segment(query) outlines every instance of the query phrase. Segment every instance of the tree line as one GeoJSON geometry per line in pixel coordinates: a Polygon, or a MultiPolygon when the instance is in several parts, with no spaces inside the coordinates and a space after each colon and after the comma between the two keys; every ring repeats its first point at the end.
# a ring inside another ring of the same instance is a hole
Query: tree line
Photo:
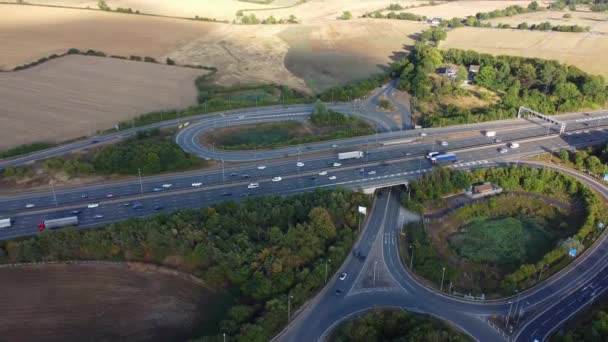
{"type": "Polygon", "coordinates": [[[205,208],[180,211],[148,218],[134,219],[109,225],[103,229],[65,229],[53,232],[44,232],[34,237],[0,242],[0,262],[4,263],[61,260],[123,260],[147,262],[176,268],[202,278],[212,290],[231,296],[230,307],[225,311],[219,324],[208,327],[209,335],[199,341],[219,340],[224,332],[232,341],[268,341],[286,324],[287,298],[292,295],[292,313],[324,285],[326,264],[331,275],[338,268],[349,253],[356,238],[359,217],[358,206],[370,206],[370,198],[362,194],[341,190],[319,190],[310,193],[285,197],[267,197],[246,200],[240,203],[229,201],[205,208]]]}
{"type": "MultiPolygon", "coordinates": [[[[602,233],[597,227],[598,222],[606,223],[605,205],[597,194],[587,186],[571,176],[548,169],[512,166],[489,169],[481,169],[470,172],[465,172],[448,169],[436,169],[433,173],[424,175],[417,180],[409,184],[408,192],[403,194],[401,200],[403,205],[407,208],[421,212],[428,207],[441,205],[443,196],[461,191],[471,184],[483,182],[491,182],[501,187],[506,191],[522,191],[538,193],[551,197],[568,200],[582,207],[585,218],[577,232],[572,238],[575,244],[588,247],[602,233]]],[[[520,289],[525,288],[533,284],[539,271],[545,268],[559,264],[566,257],[568,251],[560,246],[545,254],[541,260],[534,264],[526,264],[507,276],[503,285],[505,290],[520,289]]]]}
{"type": "Polygon", "coordinates": [[[347,321],[338,326],[335,331],[329,339],[332,342],[358,342],[381,341],[422,341],[445,342],[458,342],[471,341],[471,338],[459,331],[454,330],[445,323],[431,316],[411,313],[404,310],[374,310],[353,319],[347,321]]]}

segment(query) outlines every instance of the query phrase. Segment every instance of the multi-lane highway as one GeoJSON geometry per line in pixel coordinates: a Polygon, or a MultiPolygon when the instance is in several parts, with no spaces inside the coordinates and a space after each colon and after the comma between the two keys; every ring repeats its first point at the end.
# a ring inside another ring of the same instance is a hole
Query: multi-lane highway
{"type": "MultiPolygon", "coordinates": [[[[222,160],[222,167],[212,170],[139,178],[124,181],[0,197],[0,215],[14,218],[13,228],[0,230],[0,240],[39,233],[36,225],[46,219],[78,215],[81,227],[90,227],[166,211],[205,206],[225,200],[239,200],[250,196],[295,194],[321,188],[343,187],[357,189],[388,187],[405,183],[432,169],[432,165],[425,155],[432,151],[449,151],[457,154],[459,161],[448,166],[460,169],[485,167],[535,154],[602,143],[608,140],[608,131],[602,121],[604,113],[561,115],[560,120],[567,122],[566,134],[557,135],[558,128],[539,120],[519,119],[443,128],[403,131],[387,116],[374,110],[373,99],[385,93],[390,96],[391,86],[375,92],[371,101],[335,105],[331,108],[350,114],[359,113],[381,132],[372,137],[362,137],[272,150],[230,152],[199,144],[200,136],[209,130],[226,126],[290,119],[301,120],[309,116],[312,109],[310,105],[253,109],[220,113],[156,124],[149,127],[170,127],[187,120],[192,123],[177,134],[177,142],[186,150],[205,158],[222,160]],[[340,161],[335,157],[338,151],[365,150],[365,158],[340,161]],[[520,148],[498,152],[507,142],[520,142],[520,148]],[[497,131],[496,137],[485,137],[483,131],[497,131]],[[236,161],[240,164],[223,167],[225,161],[236,161]],[[249,187],[249,183],[258,183],[259,187],[249,187]],[[87,204],[100,204],[88,209],[87,204]]],[[[499,340],[511,332],[492,327],[488,322],[489,316],[516,318],[511,337],[522,341],[534,336],[542,340],[565,319],[605,289],[605,279],[598,276],[603,270],[603,262],[608,256],[608,243],[602,240],[566,270],[534,289],[505,300],[477,302],[454,298],[428,288],[404,268],[399,258],[397,244],[401,224],[396,190],[386,191],[376,202],[356,249],[366,257],[364,261],[351,255],[339,271],[349,274],[345,280],[333,279],[278,338],[290,341],[312,341],[322,339],[338,322],[373,306],[388,306],[428,313],[447,320],[481,341],[499,340]],[[518,306],[509,316],[514,303],[518,306]]],[[[92,139],[2,162],[0,167],[22,163],[92,146],[92,139]]],[[[99,143],[121,139],[144,127],[94,138],[99,143]]],[[[605,189],[589,179],[576,175],[605,194],[605,189]]],[[[410,114],[401,109],[404,126],[410,114]]]]}

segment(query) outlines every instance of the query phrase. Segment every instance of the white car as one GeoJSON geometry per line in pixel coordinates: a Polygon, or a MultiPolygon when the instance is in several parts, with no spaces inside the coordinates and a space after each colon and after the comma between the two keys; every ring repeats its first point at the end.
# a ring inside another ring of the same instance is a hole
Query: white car
{"type": "Polygon", "coordinates": [[[515,142],[510,142],[508,145],[508,147],[512,149],[516,149],[520,146],[519,143],[515,142]]]}
{"type": "Polygon", "coordinates": [[[329,180],[334,180],[338,177],[334,176],[331,176],[330,175],[329,180]]]}
{"type": "Polygon", "coordinates": [[[259,183],[251,183],[248,185],[248,189],[254,189],[259,187],[259,183]]]}
{"type": "Polygon", "coordinates": [[[99,207],[99,203],[90,203],[92,204],[88,204],[87,207],[88,208],[95,208],[99,207]]]}
{"type": "Polygon", "coordinates": [[[299,167],[303,167],[305,164],[302,162],[297,162],[296,166],[297,165],[299,167]]]}
{"type": "Polygon", "coordinates": [[[160,188],[156,187],[158,188],[153,188],[153,192],[157,192],[162,191],[162,188],[160,188]]]}
{"type": "Polygon", "coordinates": [[[258,170],[262,170],[266,169],[266,166],[262,165],[257,167],[258,170]]]}
{"type": "Polygon", "coordinates": [[[95,219],[100,219],[104,217],[103,215],[99,214],[95,215],[92,217],[95,219]]]}
{"type": "Polygon", "coordinates": [[[448,142],[446,141],[441,141],[441,146],[448,146],[448,142]]]}
{"type": "Polygon", "coordinates": [[[337,144],[334,144],[330,147],[335,148],[339,147],[338,146],[337,144]]]}
{"type": "Polygon", "coordinates": [[[345,280],[347,277],[347,273],[341,273],[339,277],[340,280],[345,280]]]}
{"type": "Polygon", "coordinates": [[[327,171],[322,171],[318,173],[319,176],[323,176],[327,175],[327,171]]]}
{"type": "Polygon", "coordinates": [[[277,177],[272,178],[272,182],[278,182],[282,181],[282,177],[277,176],[277,177]]]}
{"type": "Polygon", "coordinates": [[[196,183],[192,183],[191,186],[194,187],[199,187],[203,185],[203,183],[201,182],[194,182],[196,183]]]}
{"type": "Polygon", "coordinates": [[[427,154],[426,158],[429,159],[430,159],[435,156],[440,154],[440,152],[431,152],[427,154]]]}
{"type": "Polygon", "coordinates": [[[32,208],[33,208],[36,206],[33,204],[27,204],[26,203],[25,208],[29,208],[27,209],[32,208]]]}
{"type": "Polygon", "coordinates": [[[334,167],[339,167],[343,164],[336,162],[332,164],[334,167]]]}
{"type": "Polygon", "coordinates": [[[370,171],[369,170],[368,175],[375,175],[376,173],[376,171],[372,171],[374,170],[370,171]]]}
{"type": "Polygon", "coordinates": [[[508,151],[508,149],[504,147],[503,147],[499,149],[499,153],[504,154],[502,153],[507,153],[508,151]]]}
{"type": "Polygon", "coordinates": [[[162,187],[165,188],[171,188],[173,185],[169,183],[165,183],[167,184],[163,184],[162,187]]]}
{"type": "Polygon", "coordinates": [[[106,198],[112,198],[115,196],[112,194],[108,194],[107,193],[106,198]]]}

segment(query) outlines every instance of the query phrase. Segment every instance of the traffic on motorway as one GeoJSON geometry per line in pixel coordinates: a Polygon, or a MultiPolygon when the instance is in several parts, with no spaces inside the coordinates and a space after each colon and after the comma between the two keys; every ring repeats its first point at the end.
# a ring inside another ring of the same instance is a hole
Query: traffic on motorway
{"type": "MultiPolygon", "coordinates": [[[[230,152],[212,149],[198,144],[200,134],[221,124],[227,125],[279,120],[299,116],[306,106],[295,106],[291,109],[276,108],[252,115],[218,114],[209,116],[212,120],[190,125],[178,135],[177,142],[186,150],[205,158],[223,160],[221,169],[142,178],[75,188],[23,194],[0,198],[0,240],[36,234],[43,230],[74,226],[86,228],[159,213],[205,206],[227,200],[239,200],[253,196],[295,194],[321,188],[344,187],[354,189],[380,188],[403,184],[431,170],[437,165],[465,170],[494,165],[508,160],[518,162],[524,157],[545,152],[584,147],[608,140],[608,130],[599,122],[580,121],[581,114],[566,116],[569,120],[565,134],[558,135],[558,127],[535,120],[522,120],[418,131],[392,132],[334,142],[326,142],[257,152],[252,160],[252,152],[230,152]],[[232,161],[242,163],[225,169],[224,161],[232,161]],[[287,155],[292,159],[269,160],[287,155]],[[402,142],[391,143],[395,138],[402,142]]],[[[337,322],[372,305],[399,306],[410,310],[430,313],[452,322],[476,338],[484,341],[505,339],[504,332],[487,324],[488,315],[506,315],[514,300],[519,304],[518,318],[528,312],[539,314],[513,333],[514,338],[524,341],[532,337],[544,340],[551,331],[606,288],[606,279],[596,275],[605,268],[596,258],[581,258],[576,269],[585,272],[584,281],[574,282],[568,273],[513,299],[480,303],[456,299],[440,294],[417,281],[402,265],[394,242],[399,231],[399,203],[397,193],[389,191],[382,191],[354,252],[312,305],[279,338],[283,340],[321,340],[337,322]],[[379,260],[385,272],[385,287],[378,291],[367,291],[360,285],[365,273],[373,267],[373,285],[379,260]],[[566,313],[559,309],[556,303],[572,306],[566,313]]],[[[73,145],[0,163],[0,167],[83,147],[84,141],[73,145]]],[[[608,248],[604,242],[594,251],[595,255],[608,255],[608,248]]],[[[117,133],[103,138],[102,142],[123,137],[117,133]]],[[[371,118],[379,127],[387,123],[371,118]]],[[[346,112],[349,105],[337,105],[346,112]]]]}

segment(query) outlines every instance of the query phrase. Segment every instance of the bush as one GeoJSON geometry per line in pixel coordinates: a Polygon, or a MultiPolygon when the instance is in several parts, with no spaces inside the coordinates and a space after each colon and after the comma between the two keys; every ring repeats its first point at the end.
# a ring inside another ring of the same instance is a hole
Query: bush
{"type": "Polygon", "coordinates": [[[348,20],[352,19],[352,13],[349,11],[344,11],[340,17],[338,18],[344,20],[348,20]]]}

